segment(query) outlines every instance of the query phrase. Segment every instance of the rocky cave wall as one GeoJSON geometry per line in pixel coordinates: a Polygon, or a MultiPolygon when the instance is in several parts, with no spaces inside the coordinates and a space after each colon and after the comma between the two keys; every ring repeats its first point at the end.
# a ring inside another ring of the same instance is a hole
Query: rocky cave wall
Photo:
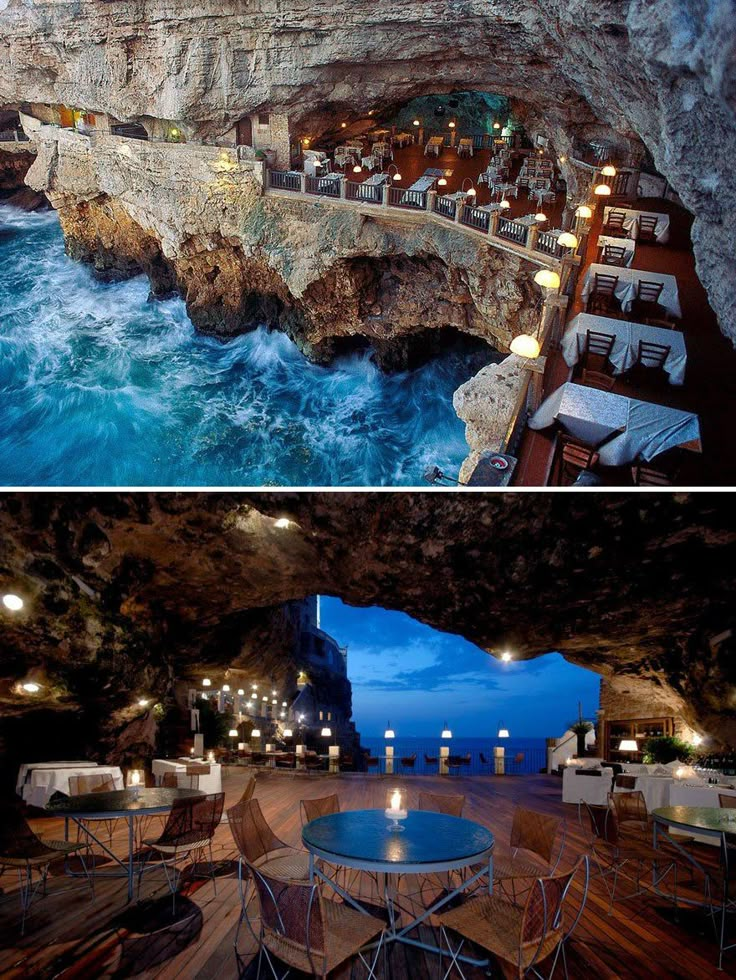
{"type": "Polygon", "coordinates": [[[529,108],[561,153],[569,153],[572,138],[614,133],[646,143],[657,166],[696,217],[693,232],[698,271],[726,335],[736,338],[736,292],[733,287],[734,231],[727,212],[736,193],[734,167],[736,89],[732,0],[553,0],[387,0],[376,8],[339,0],[324,9],[305,0],[266,0],[256,5],[206,1],[194,10],[182,0],[143,4],[135,0],[112,6],[102,0],[72,6],[66,0],[0,1],[0,105],[29,101],[83,106],[129,121],[150,117],[178,120],[189,138],[215,137],[247,114],[258,111],[288,113],[293,136],[323,131],[338,117],[350,123],[430,92],[477,90],[506,95],[529,108]]]}
{"type": "Polygon", "coordinates": [[[295,666],[283,652],[284,603],[316,592],[338,596],[355,605],[378,605],[403,611],[443,631],[460,634],[494,655],[509,646],[520,659],[555,651],[605,677],[630,679],[641,697],[645,690],[715,744],[736,744],[736,614],[732,600],[736,583],[736,528],[729,499],[717,494],[575,495],[294,494],[265,492],[250,494],[145,493],[6,495],[0,501],[0,590],[22,594],[26,605],[20,614],[2,612],[0,705],[4,718],[26,718],[31,710],[76,720],[91,752],[114,755],[142,737],[140,712],[130,702],[142,694],[161,701],[176,680],[234,666],[287,680],[295,666]],[[14,683],[38,670],[43,692],[31,699],[14,692],[14,683]],[[285,516],[292,522],[285,529],[276,525],[285,516]]]}

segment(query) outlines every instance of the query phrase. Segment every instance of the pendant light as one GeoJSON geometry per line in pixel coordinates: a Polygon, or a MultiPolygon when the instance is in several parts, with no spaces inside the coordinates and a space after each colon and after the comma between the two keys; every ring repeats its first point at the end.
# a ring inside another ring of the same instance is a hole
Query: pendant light
{"type": "Polygon", "coordinates": [[[387,727],[384,733],[384,738],[386,740],[395,738],[395,734],[393,729],[391,728],[390,721],[387,722],[387,727]]]}
{"type": "Polygon", "coordinates": [[[503,726],[503,722],[500,722],[498,733],[498,738],[509,738],[509,730],[503,726]]]}
{"type": "Polygon", "coordinates": [[[452,732],[449,728],[446,721],[445,721],[443,730],[440,737],[443,739],[452,739],[452,732]]]}

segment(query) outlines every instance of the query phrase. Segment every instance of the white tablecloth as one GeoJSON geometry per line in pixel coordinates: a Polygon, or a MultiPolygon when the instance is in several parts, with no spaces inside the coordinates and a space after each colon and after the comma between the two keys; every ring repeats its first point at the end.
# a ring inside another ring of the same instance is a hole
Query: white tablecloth
{"type": "Polygon", "coordinates": [[[624,257],[624,262],[626,267],[631,267],[635,255],[636,241],[631,238],[616,238],[612,236],[600,235],[597,241],[597,247],[602,250],[607,246],[618,248],[624,248],[625,252],[624,257]]]}
{"type": "Polygon", "coordinates": [[[187,789],[194,788],[206,793],[217,793],[222,792],[221,765],[214,763],[200,763],[204,765],[209,765],[210,774],[191,777],[186,774],[187,761],[174,760],[154,759],[152,763],[152,771],[158,786],[161,782],[165,772],[173,772],[177,773],[177,783],[179,788],[187,789]]]}
{"type": "Polygon", "coordinates": [[[616,339],[609,359],[617,375],[632,367],[637,358],[640,340],[671,347],[664,366],[671,384],[680,385],[684,383],[687,358],[684,335],[678,331],[583,313],[571,319],[562,340],[561,348],[565,362],[571,367],[578,363],[580,352],[584,347],[587,330],[613,335],[616,339]]]}
{"type": "Polygon", "coordinates": [[[596,446],[619,429],[624,430],[600,447],[600,463],[605,466],[621,466],[640,458],[647,461],[674,447],[700,440],[699,420],[696,415],[653,403],[643,402],[612,393],[567,382],[545,400],[529,421],[529,428],[542,430],[557,420],[569,434],[586,443],[596,446]]]}
{"type": "Polygon", "coordinates": [[[639,217],[644,216],[656,218],[655,237],[660,244],[664,244],[669,240],[670,222],[670,215],[654,212],[648,212],[612,206],[604,208],[604,225],[608,220],[608,215],[611,210],[623,211],[626,216],[623,223],[624,230],[628,232],[631,238],[637,239],[639,232],[639,217]]]}
{"type": "Polygon", "coordinates": [[[33,769],[30,774],[30,778],[23,786],[22,797],[29,805],[43,807],[55,792],[61,792],[70,796],[69,778],[73,776],[94,774],[113,777],[115,789],[124,789],[122,770],[116,766],[97,766],[91,767],[86,764],[79,766],[74,765],[60,768],[33,769]]]}
{"type": "Polygon", "coordinates": [[[337,185],[338,187],[342,178],[340,174],[328,174],[320,178],[318,186],[318,190],[332,189],[337,185]]]}
{"type": "Polygon", "coordinates": [[[22,789],[26,782],[29,781],[31,772],[36,769],[49,769],[72,768],[86,769],[98,767],[98,763],[84,760],[58,760],[60,761],[25,764],[20,765],[16,788],[17,795],[22,795],[22,789]]]}
{"type": "Polygon", "coordinates": [[[422,206],[423,202],[420,196],[422,192],[426,192],[432,188],[438,178],[433,176],[428,176],[424,175],[416,180],[402,196],[401,203],[413,203],[422,206]]]}
{"type": "Polygon", "coordinates": [[[585,302],[593,290],[595,285],[594,275],[599,274],[618,277],[618,281],[615,291],[615,297],[621,302],[621,308],[624,313],[629,312],[636,293],[637,283],[641,280],[652,282],[662,283],[664,287],[658,300],[659,304],[677,318],[682,316],[676,277],[670,275],[636,269],[613,267],[595,263],[590,265],[586,273],[581,296],[585,302]]]}
{"type": "Polygon", "coordinates": [[[570,803],[577,804],[582,800],[592,805],[606,805],[608,794],[612,789],[613,770],[609,768],[593,771],[602,773],[599,775],[583,775],[577,772],[573,766],[566,766],[563,771],[562,799],[564,803],[570,803]]]}
{"type": "MultiPolygon", "coordinates": [[[[670,793],[674,778],[669,776],[637,775],[634,789],[642,792],[649,814],[653,809],[670,806],[670,793]]],[[[621,787],[614,787],[614,792],[623,792],[628,791],[621,787]]]]}

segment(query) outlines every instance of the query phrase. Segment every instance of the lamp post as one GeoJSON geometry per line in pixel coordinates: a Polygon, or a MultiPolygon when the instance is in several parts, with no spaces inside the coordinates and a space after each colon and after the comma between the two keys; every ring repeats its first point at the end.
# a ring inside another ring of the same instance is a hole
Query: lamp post
{"type": "MultiPolygon", "coordinates": [[[[439,775],[448,775],[449,746],[441,745],[439,755],[439,775]]],[[[442,740],[451,740],[452,736],[452,732],[445,721],[443,729],[440,736],[442,740]]]]}
{"type": "Polygon", "coordinates": [[[385,770],[386,774],[393,774],[394,756],[394,747],[387,742],[395,738],[395,733],[391,726],[390,722],[388,720],[386,729],[384,733],[384,738],[387,743],[385,749],[386,761],[385,770]]]}
{"type": "Polygon", "coordinates": [[[395,164],[390,164],[387,168],[386,173],[389,178],[392,182],[397,183],[402,180],[402,176],[397,165],[395,164]]]}

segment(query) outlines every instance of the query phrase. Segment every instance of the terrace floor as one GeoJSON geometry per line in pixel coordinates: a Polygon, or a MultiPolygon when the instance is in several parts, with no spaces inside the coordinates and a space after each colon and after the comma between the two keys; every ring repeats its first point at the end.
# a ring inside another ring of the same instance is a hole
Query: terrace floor
{"type": "MultiPolygon", "coordinates": [[[[171,920],[170,897],[162,876],[154,872],[144,881],[140,901],[126,905],[124,880],[97,881],[95,899],[82,879],[50,878],[48,895],[34,903],[24,939],[18,933],[18,899],[10,872],[0,877],[0,976],[7,978],[35,977],[92,978],[217,978],[254,977],[254,945],[245,927],[240,931],[241,971],[232,946],[239,913],[235,847],[227,824],[221,824],[215,838],[215,859],[220,862],[216,894],[211,881],[194,879],[184,883],[175,919],[171,920]]],[[[403,784],[411,808],[419,791],[465,793],[465,816],[488,826],[495,834],[499,852],[507,840],[514,808],[517,804],[566,818],[568,841],[562,866],[568,866],[587,849],[588,838],[577,823],[575,807],[561,804],[561,780],[551,776],[395,777],[390,780],[371,776],[296,776],[259,774],[255,795],[274,830],[285,842],[300,846],[299,799],[338,793],[342,809],[384,807],[387,789],[403,784]]],[[[568,963],[572,979],[650,978],[700,980],[716,975],[717,951],[712,929],[700,913],[681,909],[676,919],[670,903],[654,894],[617,904],[610,916],[603,885],[593,881],[586,909],[569,947],[568,963]]],[[[437,959],[411,947],[392,945],[389,963],[393,978],[427,978],[437,976],[437,959]]],[[[232,805],[240,795],[246,771],[231,767],[224,769],[225,806],[232,805]]],[[[64,834],[60,818],[32,819],[33,827],[50,837],[64,834]]],[[[726,954],[724,976],[736,976],[736,953],[726,954]]],[[[124,854],[126,834],[121,826],[113,839],[124,854]]],[[[712,861],[714,848],[699,847],[699,857],[712,861]]],[[[347,967],[335,974],[343,980],[352,974],[347,967]]],[[[483,972],[470,970],[469,977],[483,977],[483,972]]]]}

